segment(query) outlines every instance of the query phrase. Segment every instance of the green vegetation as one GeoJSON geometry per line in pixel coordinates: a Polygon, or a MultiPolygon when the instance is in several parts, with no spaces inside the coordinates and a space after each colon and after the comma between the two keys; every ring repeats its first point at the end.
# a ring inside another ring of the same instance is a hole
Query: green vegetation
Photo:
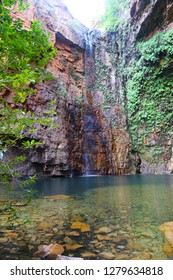
{"type": "MultiPolygon", "coordinates": [[[[26,8],[24,5],[22,0],[4,0],[0,2],[0,158],[0,180],[2,184],[11,187],[11,181],[14,180],[19,183],[20,174],[14,170],[14,166],[23,162],[26,158],[20,156],[7,161],[3,161],[3,153],[10,150],[13,147],[20,143],[23,147],[21,148],[30,148],[41,144],[33,139],[24,141],[24,132],[31,131],[35,123],[40,123],[46,126],[50,124],[51,120],[49,118],[41,119],[35,117],[33,113],[27,111],[25,104],[29,96],[35,93],[34,86],[38,82],[52,78],[51,74],[46,71],[46,65],[55,54],[55,51],[52,44],[48,40],[48,36],[42,28],[38,21],[33,21],[30,30],[24,28],[22,21],[18,19],[14,21],[11,16],[11,10],[15,7],[12,5],[18,5],[19,10],[26,8]]],[[[28,189],[29,185],[33,182],[36,176],[32,176],[28,181],[20,182],[20,186],[24,189],[28,189]]]]}
{"type": "Polygon", "coordinates": [[[173,132],[172,126],[173,124],[173,75],[172,71],[173,65],[173,29],[166,33],[159,33],[147,42],[141,42],[137,45],[138,57],[130,68],[130,75],[131,77],[128,82],[128,105],[130,129],[133,145],[138,151],[145,150],[145,146],[152,146],[153,144],[146,141],[147,137],[150,136],[156,145],[152,152],[152,156],[159,156],[162,152],[162,144],[159,139],[169,139],[173,132]]]}
{"type": "Polygon", "coordinates": [[[127,0],[106,0],[105,3],[105,13],[101,18],[100,23],[101,27],[108,31],[114,31],[116,27],[120,25],[121,23],[125,21],[126,17],[126,12],[128,9],[129,5],[129,1],[127,0]]]}

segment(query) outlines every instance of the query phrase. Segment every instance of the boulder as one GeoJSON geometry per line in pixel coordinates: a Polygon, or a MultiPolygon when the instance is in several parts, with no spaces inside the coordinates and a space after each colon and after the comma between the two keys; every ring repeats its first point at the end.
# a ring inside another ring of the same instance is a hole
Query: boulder
{"type": "Polygon", "coordinates": [[[165,254],[169,257],[171,257],[173,254],[173,223],[171,220],[170,222],[166,222],[160,226],[160,230],[164,235],[164,243],[163,250],[165,254]]]}

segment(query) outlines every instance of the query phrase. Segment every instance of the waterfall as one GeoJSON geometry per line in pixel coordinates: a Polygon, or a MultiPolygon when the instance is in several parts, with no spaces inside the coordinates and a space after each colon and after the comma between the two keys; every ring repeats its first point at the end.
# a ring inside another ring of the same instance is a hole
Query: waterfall
{"type": "Polygon", "coordinates": [[[86,56],[93,57],[94,53],[93,37],[93,33],[94,32],[90,31],[89,32],[85,34],[85,48],[86,56]]]}
{"type": "Polygon", "coordinates": [[[84,170],[84,175],[90,175],[90,171],[91,173],[90,168],[90,163],[89,154],[88,153],[84,153],[83,157],[84,161],[84,168],[83,172],[84,170]]]}
{"type": "Polygon", "coordinates": [[[93,139],[91,139],[91,134],[93,133],[93,129],[94,121],[92,113],[92,96],[91,89],[94,84],[94,78],[93,80],[95,69],[94,50],[93,35],[93,31],[91,30],[85,34],[85,72],[86,90],[86,94],[84,97],[84,99],[86,103],[85,109],[83,117],[83,174],[88,176],[89,175],[93,174],[92,151],[93,153],[93,139]],[[90,101],[89,99],[89,94],[91,97],[90,101]],[[90,111],[88,107],[88,105],[90,107],[90,111]]]}
{"type": "Polygon", "coordinates": [[[94,175],[98,173],[97,166],[98,145],[97,136],[100,130],[101,130],[94,103],[93,102],[94,93],[95,79],[95,48],[98,36],[98,30],[89,30],[85,35],[85,71],[86,91],[84,95],[84,101],[85,103],[83,115],[83,174],[88,176],[90,175],[94,175]]]}

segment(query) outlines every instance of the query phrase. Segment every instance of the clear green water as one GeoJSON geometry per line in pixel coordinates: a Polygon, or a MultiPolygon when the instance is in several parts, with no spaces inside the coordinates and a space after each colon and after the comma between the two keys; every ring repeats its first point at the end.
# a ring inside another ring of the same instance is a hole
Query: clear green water
{"type": "Polygon", "coordinates": [[[132,175],[128,176],[110,176],[63,178],[40,179],[34,187],[37,192],[36,196],[29,205],[25,206],[17,207],[19,219],[14,220],[10,228],[5,225],[8,215],[2,215],[0,220],[2,229],[0,237],[0,259],[32,259],[39,245],[55,243],[61,244],[65,249],[64,255],[73,256],[84,257],[84,259],[105,259],[109,258],[120,259],[169,259],[162,250],[163,246],[163,236],[159,230],[159,226],[166,221],[173,221],[173,175],[132,175]],[[71,227],[74,222],[81,222],[90,226],[89,232],[82,232],[78,229],[72,229],[71,227]],[[4,232],[5,228],[10,229],[17,234],[15,238],[8,238],[9,235],[4,232]],[[75,250],[69,249],[67,245],[74,245],[75,243],[84,247],[75,250]],[[63,195],[71,196],[58,199],[53,197],[43,198],[46,196],[63,195]]]}

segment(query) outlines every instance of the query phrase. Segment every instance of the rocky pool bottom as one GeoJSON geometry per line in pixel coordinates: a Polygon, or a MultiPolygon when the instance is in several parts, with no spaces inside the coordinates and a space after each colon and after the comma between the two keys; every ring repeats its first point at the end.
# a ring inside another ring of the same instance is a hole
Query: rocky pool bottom
{"type": "Polygon", "coordinates": [[[164,242],[164,236],[160,229],[160,227],[163,223],[173,221],[173,175],[132,175],[128,176],[109,176],[65,178],[58,178],[40,179],[33,188],[37,191],[35,198],[27,205],[24,200],[17,200],[17,196],[21,193],[16,190],[16,198],[12,200],[1,188],[0,195],[0,259],[11,259],[15,260],[36,259],[56,259],[58,255],[63,255],[71,257],[80,257],[84,259],[93,259],[104,260],[108,259],[127,260],[145,260],[152,259],[163,260],[172,258],[172,244],[164,242]],[[3,212],[4,206],[10,202],[17,211],[10,212],[8,208],[3,212]]]}

